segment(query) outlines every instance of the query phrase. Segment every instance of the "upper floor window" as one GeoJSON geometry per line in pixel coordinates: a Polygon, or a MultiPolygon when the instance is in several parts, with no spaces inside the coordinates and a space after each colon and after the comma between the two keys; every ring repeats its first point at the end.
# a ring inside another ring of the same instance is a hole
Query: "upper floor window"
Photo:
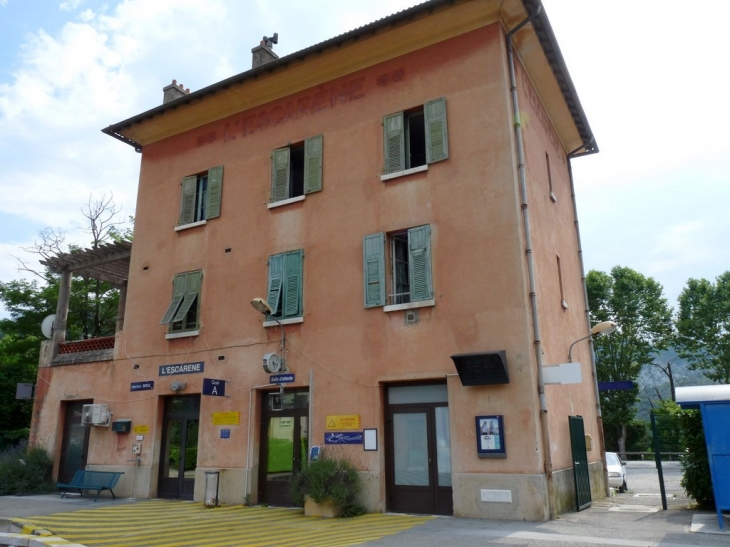
{"type": "Polygon", "coordinates": [[[364,303],[366,308],[379,306],[404,304],[432,300],[434,296],[432,280],[431,261],[430,226],[426,225],[397,232],[372,234],[365,237],[363,242],[364,272],[364,303]]]}
{"type": "Polygon", "coordinates": [[[169,333],[175,333],[195,330],[199,328],[200,295],[202,280],[202,270],[175,274],[173,281],[173,295],[172,300],[160,323],[169,325],[169,333]]]}
{"type": "Polygon", "coordinates": [[[449,158],[448,145],[446,111],[446,100],[442,97],[410,110],[399,112],[385,116],[383,121],[384,133],[384,172],[388,174],[415,168],[449,158]]]}
{"type": "Polygon", "coordinates": [[[298,250],[269,256],[268,295],[267,300],[273,310],[272,318],[284,319],[302,316],[302,304],[303,250],[298,250]]]}
{"type": "Polygon", "coordinates": [[[180,226],[203,221],[220,216],[223,173],[223,166],[218,166],[210,169],[206,172],[183,178],[182,186],[180,212],[178,224],[180,226]]]}
{"type": "Polygon", "coordinates": [[[307,139],[303,142],[274,150],[271,157],[272,164],[271,175],[271,202],[277,202],[322,190],[322,151],[323,138],[321,134],[307,139]]]}

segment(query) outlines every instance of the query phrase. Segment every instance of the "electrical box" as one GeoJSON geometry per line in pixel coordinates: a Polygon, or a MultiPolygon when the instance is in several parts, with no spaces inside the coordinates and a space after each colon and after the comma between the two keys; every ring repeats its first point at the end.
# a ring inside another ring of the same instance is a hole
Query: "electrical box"
{"type": "Polygon", "coordinates": [[[121,419],[113,422],[111,426],[112,431],[119,433],[129,433],[131,430],[131,419],[121,419]]]}
{"type": "Polygon", "coordinates": [[[107,405],[99,404],[85,404],[82,408],[81,424],[87,426],[110,426],[110,414],[107,405]]]}

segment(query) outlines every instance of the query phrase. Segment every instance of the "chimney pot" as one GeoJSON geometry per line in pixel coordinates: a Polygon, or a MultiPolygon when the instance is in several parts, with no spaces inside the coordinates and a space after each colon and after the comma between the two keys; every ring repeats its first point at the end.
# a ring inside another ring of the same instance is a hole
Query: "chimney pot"
{"type": "Polygon", "coordinates": [[[280,58],[272,49],[273,45],[278,43],[278,33],[274,33],[273,37],[268,37],[264,36],[260,43],[260,45],[252,49],[252,68],[256,68],[280,58]]]}
{"type": "Polygon", "coordinates": [[[163,88],[163,105],[169,102],[185,96],[190,93],[189,89],[186,90],[182,84],[177,85],[177,80],[173,79],[171,84],[163,88]]]}

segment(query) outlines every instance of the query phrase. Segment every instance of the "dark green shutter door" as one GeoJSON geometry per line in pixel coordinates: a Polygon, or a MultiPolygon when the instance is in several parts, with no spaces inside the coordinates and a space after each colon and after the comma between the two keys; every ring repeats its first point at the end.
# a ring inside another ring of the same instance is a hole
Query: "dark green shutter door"
{"type": "Polygon", "coordinates": [[[181,200],[180,215],[178,224],[183,225],[191,223],[194,221],[194,217],[195,201],[197,185],[197,176],[191,176],[183,178],[182,183],[181,200]]]}
{"type": "Polygon", "coordinates": [[[208,189],[207,196],[206,219],[212,219],[220,216],[222,190],[223,170],[223,166],[212,167],[208,172],[208,189]]]}
{"type": "Polygon", "coordinates": [[[202,276],[202,271],[195,271],[186,273],[186,285],[184,298],[179,308],[172,321],[175,322],[183,321],[194,303],[195,303],[199,295],[200,291],[202,276]]]}
{"type": "Polygon", "coordinates": [[[583,418],[580,416],[569,416],[569,427],[571,443],[571,448],[573,460],[573,469],[577,510],[579,511],[592,505],[590,485],[590,473],[588,465],[583,418]]]}
{"type": "Polygon", "coordinates": [[[301,311],[302,267],[302,251],[295,251],[286,254],[285,259],[284,299],[282,316],[287,317],[296,317],[301,315],[301,311]]]}
{"type": "Polygon", "coordinates": [[[385,305],[386,298],[385,291],[385,233],[377,233],[363,237],[363,244],[364,274],[364,306],[367,308],[381,306],[385,305]]]}
{"type": "Polygon", "coordinates": [[[284,254],[277,254],[279,255],[274,255],[269,258],[269,269],[268,292],[267,300],[273,310],[273,315],[279,315],[278,311],[279,309],[284,273],[284,254]]]}
{"type": "Polygon", "coordinates": [[[186,293],[186,274],[176,274],[173,281],[173,298],[160,323],[161,324],[169,324],[178,309],[184,298],[186,293]]]}
{"type": "Polygon", "coordinates": [[[404,116],[402,111],[384,117],[383,123],[384,129],[384,154],[385,164],[384,169],[385,173],[390,173],[400,171],[406,169],[405,160],[404,116]]]}
{"type": "Polygon", "coordinates": [[[444,97],[428,102],[424,105],[424,109],[426,140],[426,158],[428,164],[448,158],[448,146],[446,112],[446,102],[444,97]]]}
{"type": "Polygon", "coordinates": [[[306,194],[322,190],[322,173],[323,151],[323,139],[322,134],[305,140],[304,180],[304,193],[306,194]]]}
{"type": "Polygon", "coordinates": [[[287,147],[279,149],[273,151],[272,156],[272,175],[271,198],[272,202],[280,201],[289,198],[290,160],[290,149],[287,147]]]}
{"type": "Polygon", "coordinates": [[[408,230],[409,258],[409,270],[411,301],[419,301],[432,299],[433,295],[431,267],[430,227],[427,225],[408,230]]]}

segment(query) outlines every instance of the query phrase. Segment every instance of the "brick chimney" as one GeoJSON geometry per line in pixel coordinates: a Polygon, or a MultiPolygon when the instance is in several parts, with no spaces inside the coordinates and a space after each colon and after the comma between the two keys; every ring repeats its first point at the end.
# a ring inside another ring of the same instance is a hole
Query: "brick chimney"
{"type": "Polygon", "coordinates": [[[264,36],[259,46],[252,49],[252,68],[256,68],[262,65],[266,64],[279,58],[277,54],[273,52],[272,45],[278,43],[278,33],[274,33],[273,37],[268,37],[264,36]]]}
{"type": "Polygon", "coordinates": [[[163,104],[164,104],[182,97],[190,93],[190,89],[187,89],[181,84],[178,85],[176,80],[173,79],[171,84],[164,87],[163,90],[163,104]]]}

